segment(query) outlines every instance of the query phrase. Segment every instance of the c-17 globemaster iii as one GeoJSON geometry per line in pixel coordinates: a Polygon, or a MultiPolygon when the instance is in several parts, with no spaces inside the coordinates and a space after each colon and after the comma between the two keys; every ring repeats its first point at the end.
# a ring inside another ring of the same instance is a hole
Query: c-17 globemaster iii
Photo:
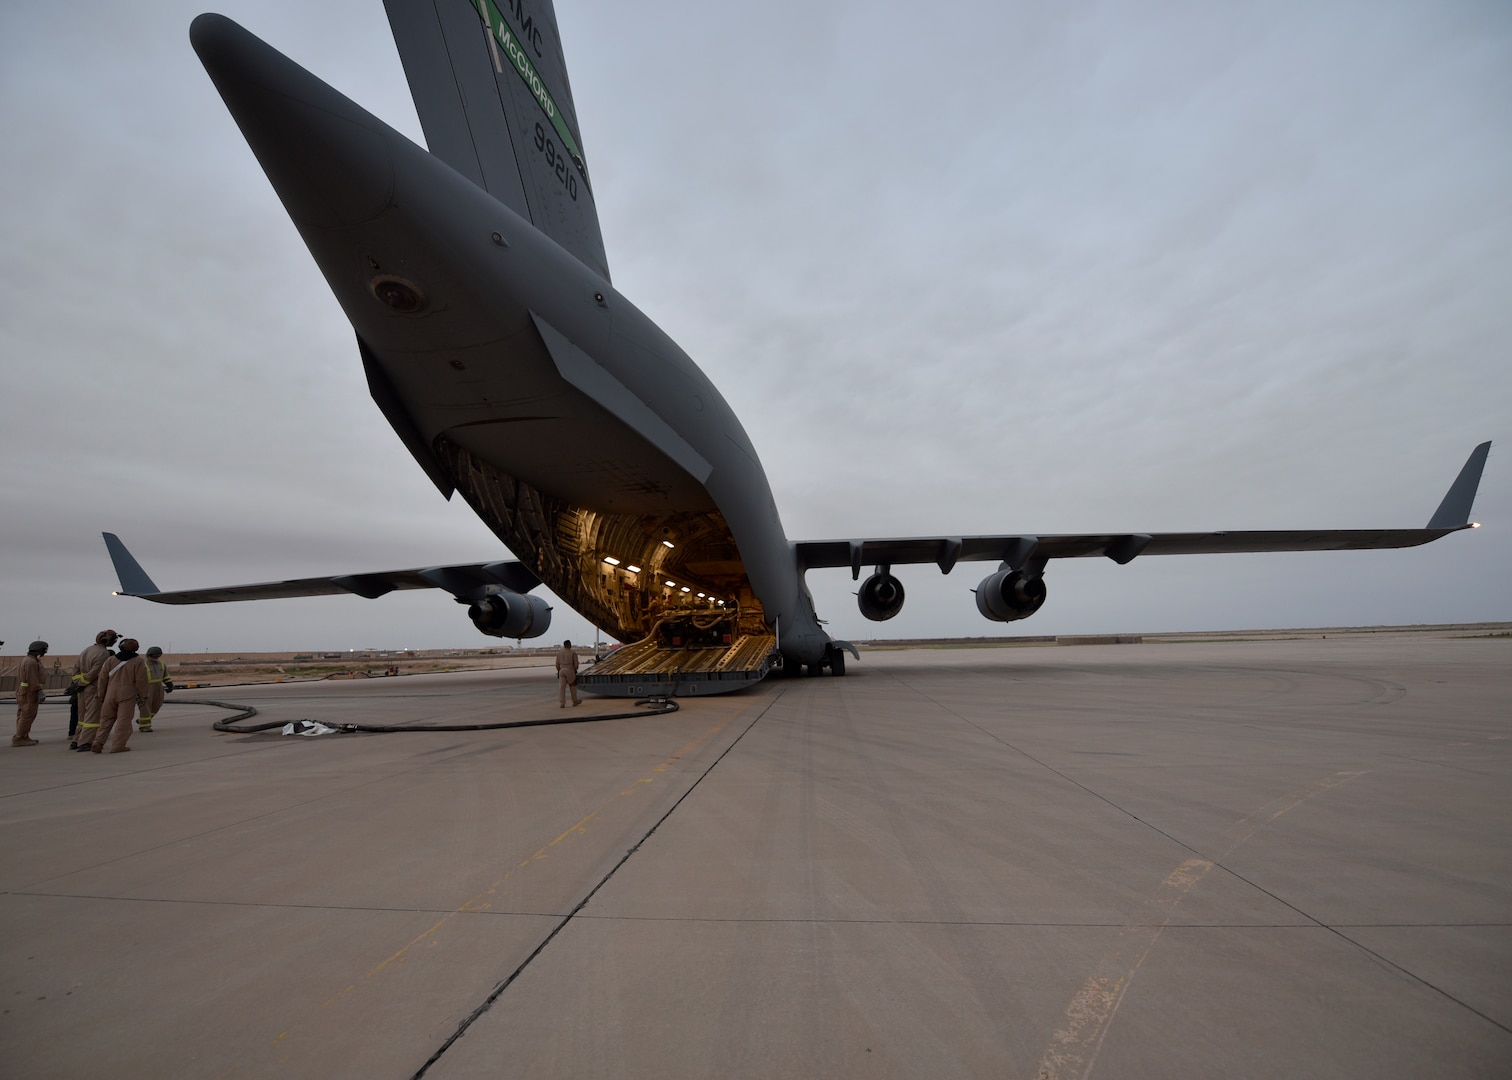
{"type": "Polygon", "coordinates": [[[458,492],[516,559],[173,592],[160,591],[114,535],[105,534],[125,595],[182,604],[346,592],[373,598],[397,589],[438,587],[465,604],[476,629],[497,637],[536,638],[549,629],[550,608],[530,591],[542,583],[601,630],[629,645],[592,669],[584,683],[601,694],[708,693],[745,687],[773,670],[844,673],[847,648],[823,631],[804,578],[811,568],[850,567],[864,616],[883,621],[899,613],[905,594],[892,566],[934,563],[946,574],[962,561],[996,564],[975,589],[977,610],[990,620],[1009,622],[1032,616],[1046,601],[1045,569],[1052,559],[1103,555],[1122,565],[1147,555],[1407,547],[1466,528],[1490,443],[1477,446],[1427,526],[1417,529],[965,536],[789,542],[755,448],[723,396],[678,345],[611,285],[587,162],[550,0],[385,0],[429,150],[421,148],[236,24],[216,14],[201,15],[191,25],[192,44],[357,333],[357,348],[376,406],[444,497],[458,492]]]}

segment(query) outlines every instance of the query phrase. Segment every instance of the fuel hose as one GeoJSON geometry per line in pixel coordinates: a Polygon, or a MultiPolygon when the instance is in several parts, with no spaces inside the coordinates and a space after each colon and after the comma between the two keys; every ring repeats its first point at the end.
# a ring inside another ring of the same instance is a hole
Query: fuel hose
{"type": "MultiPolygon", "coordinates": [[[[635,701],[636,710],[609,714],[571,715],[555,718],[458,725],[377,725],[316,722],[341,733],[397,733],[482,731],[585,723],[634,718],[676,712],[680,707],[674,698],[649,697],[635,701]]],[[[234,714],[213,723],[214,730],[225,733],[251,734],[283,727],[291,721],[277,721],[250,725],[242,723],[258,714],[254,706],[207,699],[173,698],[164,704],[201,705],[231,710],[234,714]]]]}

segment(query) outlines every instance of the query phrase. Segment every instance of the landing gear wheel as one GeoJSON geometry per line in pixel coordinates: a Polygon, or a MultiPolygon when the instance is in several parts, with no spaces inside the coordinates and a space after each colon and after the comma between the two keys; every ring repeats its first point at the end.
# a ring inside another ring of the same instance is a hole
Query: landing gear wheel
{"type": "Polygon", "coordinates": [[[832,647],[829,658],[830,671],[833,676],[845,676],[845,652],[842,648],[832,647]]]}

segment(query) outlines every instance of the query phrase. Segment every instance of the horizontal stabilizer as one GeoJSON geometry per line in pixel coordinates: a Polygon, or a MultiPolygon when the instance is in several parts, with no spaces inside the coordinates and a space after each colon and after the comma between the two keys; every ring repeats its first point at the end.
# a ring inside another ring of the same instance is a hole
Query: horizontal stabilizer
{"type": "Polygon", "coordinates": [[[120,593],[169,605],[183,605],[323,595],[353,594],[372,599],[399,590],[441,588],[459,599],[474,600],[503,588],[523,595],[538,586],[541,580],[522,563],[507,560],[369,573],[349,574],[167,592],[160,591],[115,534],[104,534],[121,586],[120,593]]]}

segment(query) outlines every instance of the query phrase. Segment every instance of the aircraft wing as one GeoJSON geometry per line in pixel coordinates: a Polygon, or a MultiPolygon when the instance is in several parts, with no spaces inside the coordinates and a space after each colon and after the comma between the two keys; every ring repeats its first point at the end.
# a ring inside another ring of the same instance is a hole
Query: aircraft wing
{"type": "Polygon", "coordinates": [[[1105,556],[1122,565],[1141,555],[1188,554],[1400,548],[1424,544],[1456,531],[1477,526],[1468,520],[1491,443],[1486,441],[1475,448],[1428,524],[1422,528],[1334,530],[1293,530],[973,536],[886,539],[804,541],[793,544],[801,569],[849,566],[857,579],[862,565],[936,564],[946,574],[959,562],[1000,561],[1015,569],[1057,558],[1105,556]]]}
{"type": "Polygon", "coordinates": [[[540,579],[522,563],[512,561],[460,564],[371,573],[349,574],[220,587],[165,592],[159,589],[114,533],[102,533],[120,582],[118,594],[146,599],[158,603],[180,605],[349,593],[373,599],[398,590],[435,588],[447,591],[459,599],[476,600],[501,586],[522,595],[540,584],[540,579]]]}

